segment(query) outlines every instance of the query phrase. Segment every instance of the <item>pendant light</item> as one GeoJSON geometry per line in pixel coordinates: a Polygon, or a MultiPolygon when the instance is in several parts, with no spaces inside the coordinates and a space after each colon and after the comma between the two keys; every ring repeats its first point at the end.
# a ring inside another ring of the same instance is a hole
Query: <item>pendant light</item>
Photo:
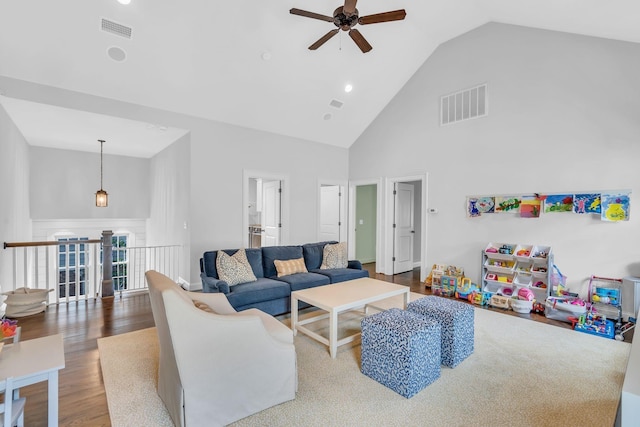
{"type": "Polygon", "coordinates": [[[100,190],[97,191],[95,195],[96,199],[96,207],[108,207],[108,196],[107,192],[103,190],[102,186],[103,182],[103,146],[104,140],[97,140],[101,143],[100,160],[101,169],[100,172],[100,190]]]}

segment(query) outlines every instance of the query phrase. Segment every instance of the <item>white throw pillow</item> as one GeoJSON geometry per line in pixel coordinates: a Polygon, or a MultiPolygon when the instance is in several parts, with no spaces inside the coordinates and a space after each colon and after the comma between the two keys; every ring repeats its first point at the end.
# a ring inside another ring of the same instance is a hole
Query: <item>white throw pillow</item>
{"type": "Polygon", "coordinates": [[[347,243],[345,242],[334,244],[329,244],[325,245],[323,253],[323,260],[322,264],[320,268],[325,269],[346,268],[348,266],[347,251],[347,243]]]}
{"type": "Polygon", "coordinates": [[[244,249],[240,249],[232,256],[230,256],[221,250],[218,251],[216,259],[216,266],[219,278],[228,283],[229,286],[233,286],[238,284],[256,281],[257,279],[251,268],[244,249]]]}

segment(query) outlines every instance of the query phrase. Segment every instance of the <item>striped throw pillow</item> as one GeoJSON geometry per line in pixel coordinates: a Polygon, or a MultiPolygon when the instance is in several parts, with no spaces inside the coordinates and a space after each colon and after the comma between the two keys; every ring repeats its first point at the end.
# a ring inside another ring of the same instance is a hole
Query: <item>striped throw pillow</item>
{"type": "Polygon", "coordinates": [[[274,260],[274,264],[276,268],[277,272],[277,277],[280,277],[293,274],[300,273],[307,273],[308,271],[306,268],[303,257],[298,259],[286,260],[274,260]]]}

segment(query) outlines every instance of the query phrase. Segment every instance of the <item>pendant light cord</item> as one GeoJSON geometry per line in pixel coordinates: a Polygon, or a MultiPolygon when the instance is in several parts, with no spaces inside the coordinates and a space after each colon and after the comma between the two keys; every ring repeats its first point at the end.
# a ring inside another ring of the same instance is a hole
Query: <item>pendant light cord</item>
{"type": "Polygon", "coordinates": [[[100,182],[101,180],[100,186],[101,184],[100,190],[103,190],[103,143],[106,141],[102,140],[98,140],[101,144],[101,167],[100,182]]]}

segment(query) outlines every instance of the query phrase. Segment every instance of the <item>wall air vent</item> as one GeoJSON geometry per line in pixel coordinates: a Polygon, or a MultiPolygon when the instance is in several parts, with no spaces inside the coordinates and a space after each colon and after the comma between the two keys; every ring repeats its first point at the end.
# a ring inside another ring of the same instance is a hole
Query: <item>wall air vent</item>
{"type": "Polygon", "coordinates": [[[333,99],[329,104],[330,106],[338,109],[342,107],[344,103],[343,102],[336,99],[333,99]]]}
{"type": "Polygon", "coordinates": [[[113,34],[130,39],[132,38],[132,28],[115,22],[104,18],[101,18],[101,30],[113,34]]]}
{"type": "Polygon", "coordinates": [[[488,115],[488,108],[487,85],[482,83],[482,85],[450,94],[441,97],[440,124],[445,125],[461,121],[482,117],[488,115]]]}

